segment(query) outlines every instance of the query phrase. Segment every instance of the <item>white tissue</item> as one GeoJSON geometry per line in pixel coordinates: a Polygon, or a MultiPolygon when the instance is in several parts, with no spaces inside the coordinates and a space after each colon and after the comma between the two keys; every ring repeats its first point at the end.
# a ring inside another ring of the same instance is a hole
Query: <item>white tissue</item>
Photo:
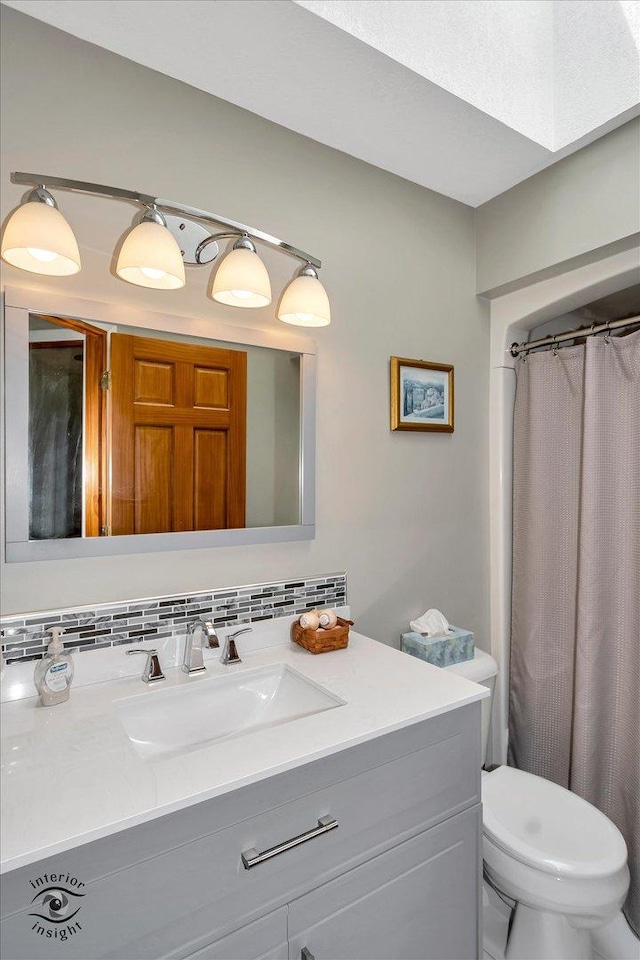
{"type": "Polygon", "coordinates": [[[436,609],[429,609],[419,618],[410,622],[410,629],[414,632],[431,637],[438,636],[443,636],[453,632],[451,629],[447,620],[443,613],[436,609]]]}

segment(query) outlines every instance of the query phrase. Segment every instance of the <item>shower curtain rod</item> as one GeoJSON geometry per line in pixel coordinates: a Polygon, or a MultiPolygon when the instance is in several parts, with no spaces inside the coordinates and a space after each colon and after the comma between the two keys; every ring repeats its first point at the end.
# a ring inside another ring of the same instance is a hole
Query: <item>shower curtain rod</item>
{"type": "Polygon", "coordinates": [[[510,346],[509,351],[512,356],[516,357],[538,347],[549,345],[557,345],[564,341],[582,337],[588,337],[604,331],[610,331],[634,324],[640,324],[640,315],[631,318],[609,321],[598,324],[592,324],[590,328],[585,328],[557,334],[536,340],[519,344],[515,342],[510,346]]]}

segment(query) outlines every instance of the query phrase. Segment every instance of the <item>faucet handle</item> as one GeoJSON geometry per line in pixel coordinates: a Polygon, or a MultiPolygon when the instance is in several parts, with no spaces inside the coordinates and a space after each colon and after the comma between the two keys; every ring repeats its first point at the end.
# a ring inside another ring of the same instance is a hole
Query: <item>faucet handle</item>
{"type": "Polygon", "coordinates": [[[125,655],[143,654],[147,656],[147,660],[142,675],[142,680],[147,683],[150,683],[166,679],[162,671],[156,649],[140,649],[136,648],[127,650],[125,655]]]}
{"type": "Polygon", "coordinates": [[[252,628],[249,627],[238,630],[226,637],[223,653],[220,659],[220,662],[226,665],[243,662],[238,654],[235,639],[238,636],[245,633],[252,632],[252,628]]]}

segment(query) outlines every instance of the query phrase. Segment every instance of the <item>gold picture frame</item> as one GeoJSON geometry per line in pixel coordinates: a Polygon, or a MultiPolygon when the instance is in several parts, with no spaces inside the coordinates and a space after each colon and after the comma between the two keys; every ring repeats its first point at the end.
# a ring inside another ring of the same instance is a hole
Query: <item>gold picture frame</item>
{"type": "Polygon", "coordinates": [[[391,388],[391,431],[432,432],[454,432],[454,367],[450,365],[397,357],[390,357],[391,388]]]}

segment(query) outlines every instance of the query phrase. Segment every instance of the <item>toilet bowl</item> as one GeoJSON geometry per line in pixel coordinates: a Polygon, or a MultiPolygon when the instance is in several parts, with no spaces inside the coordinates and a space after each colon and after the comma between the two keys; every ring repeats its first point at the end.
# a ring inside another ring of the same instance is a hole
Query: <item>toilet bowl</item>
{"type": "Polygon", "coordinates": [[[580,797],[545,779],[508,767],[500,767],[482,776],[483,822],[483,855],[486,875],[493,885],[517,903],[506,951],[506,958],[570,958],[574,960],[589,960],[593,957],[589,930],[611,922],[625,900],[629,882],[626,844],[621,834],[607,817],[580,797]]]}
{"type": "MultiPolygon", "coordinates": [[[[586,801],[560,786],[542,778],[510,767],[501,766],[490,772],[482,771],[483,833],[484,875],[493,887],[515,903],[505,951],[505,960],[593,960],[591,931],[608,924],[619,912],[629,886],[626,845],[621,833],[606,816],[586,801]]],[[[446,668],[493,689],[497,668],[495,660],[477,649],[474,660],[446,668]]],[[[491,697],[483,702],[483,761],[487,745],[491,697]]]]}

